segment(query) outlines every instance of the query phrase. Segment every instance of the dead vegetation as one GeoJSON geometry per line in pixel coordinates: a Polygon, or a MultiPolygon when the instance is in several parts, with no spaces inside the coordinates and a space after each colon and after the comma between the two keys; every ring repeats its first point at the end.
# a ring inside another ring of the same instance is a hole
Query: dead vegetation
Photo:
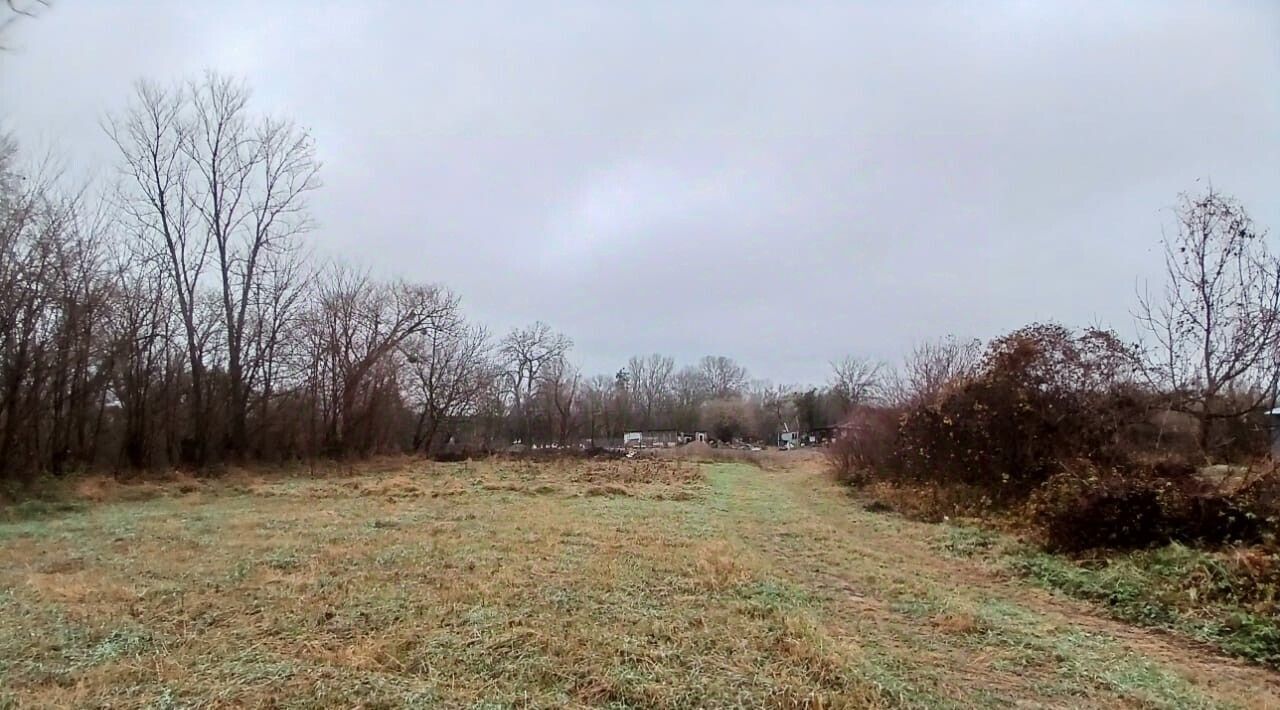
{"type": "Polygon", "coordinates": [[[812,467],[775,470],[740,464],[694,466],[665,461],[564,462],[493,461],[447,464],[386,461],[369,471],[334,470],[315,477],[239,471],[181,493],[182,481],[151,483],[161,494],[141,501],[108,488],[94,491],[104,502],[0,524],[0,705],[43,707],[731,707],[942,707],[1075,706],[1203,707],[1277,697],[1271,677],[1084,613],[932,547],[943,528],[860,512],[812,467]],[[629,495],[589,495],[592,486],[624,488],[629,495]],[[667,500],[672,490],[687,492],[687,500],[667,500]]]}
{"type": "MultiPolygon", "coordinates": [[[[1013,569],[1071,595],[1105,603],[1120,618],[1192,634],[1229,652],[1275,667],[1280,656],[1280,628],[1273,613],[1278,580],[1269,572],[1277,558],[1276,535],[1280,514],[1280,472],[1262,456],[1265,429],[1254,416],[1213,416],[1171,431],[1168,398],[1141,385],[1137,358],[1111,334],[1049,326],[1030,326],[993,341],[982,358],[949,382],[907,399],[904,408],[874,407],[859,409],[849,421],[848,436],[833,447],[830,462],[839,477],[875,506],[927,521],[959,521],[1014,533],[1044,551],[1072,555],[1077,560],[1021,554],[1013,569]],[[1236,554],[1269,562],[1247,568],[1231,563],[1236,554]],[[1168,564],[1190,548],[1201,562],[1168,564]],[[1204,467],[1208,452],[1227,459],[1228,464],[1204,467]],[[1188,581],[1213,572],[1209,587],[1188,581]],[[1183,580],[1167,570],[1196,570],[1183,580]]],[[[1238,412],[1223,393],[1214,400],[1222,412],[1238,412]]]]}
{"type": "Polygon", "coordinates": [[[184,471],[138,474],[125,477],[98,474],[39,481],[0,501],[0,523],[82,511],[101,504],[148,501],[158,499],[185,499],[194,504],[233,495],[273,498],[336,499],[367,496],[392,502],[429,498],[447,498],[494,491],[540,496],[634,496],[664,500],[692,500],[703,490],[703,476],[697,464],[681,461],[649,458],[631,459],[558,457],[553,463],[521,457],[498,457],[445,463],[406,457],[386,457],[354,465],[328,462],[315,467],[227,468],[216,477],[196,476],[184,471]]]}

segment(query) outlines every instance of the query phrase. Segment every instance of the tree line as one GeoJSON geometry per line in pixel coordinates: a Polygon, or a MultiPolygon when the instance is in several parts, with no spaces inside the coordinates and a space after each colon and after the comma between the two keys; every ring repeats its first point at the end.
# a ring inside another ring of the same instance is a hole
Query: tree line
{"type": "Polygon", "coordinates": [[[539,322],[497,337],[464,316],[457,296],[439,285],[378,278],[353,266],[319,263],[308,255],[305,238],[314,226],[307,202],[322,183],[313,136],[293,122],[255,111],[243,82],[211,73],[172,86],[141,81],[127,105],[102,123],[117,152],[116,179],[105,192],[70,186],[51,162],[29,165],[9,137],[0,147],[0,477],[98,467],[203,466],[220,462],[355,456],[394,451],[435,452],[448,445],[493,448],[517,442],[531,445],[613,441],[635,428],[716,429],[723,438],[764,435],[781,422],[792,390],[752,381],[744,368],[728,357],[710,356],[680,370],[667,355],[637,356],[616,373],[586,378],[571,360],[572,340],[539,322]]]}
{"type": "MultiPolygon", "coordinates": [[[[116,180],[105,192],[73,187],[49,162],[28,167],[12,138],[0,141],[0,474],[7,478],[80,468],[202,466],[225,461],[275,461],[399,452],[433,453],[448,447],[614,443],[627,431],[657,428],[708,432],[712,438],[772,441],[779,431],[838,425],[866,403],[905,405],[934,400],[976,366],[982,344],[952,338],[922,345],[898,368],[851,357],[832,364],[830,380],[822,387],[800,388],[754,380],[743,366],[727,356],[708,356],[684,367],[662,354],[635,356],[616,372],[587,376],[572,362],[572,339],[540,322],[498,336],[465,317],[457,296],[441,285],[380,278],[349,265],[320,263],[308,255],[305,239],[314,226],[307,203],[322,183],[314,138],[294,122],[255,111],[242,81],[212,73],[177,84],[139,83],[127,104],[102,122],[116,149],[116,180]]],[[[1214,427],[1274,401],[1280,321],[1280,271],[1264,237],[1237,202],[1212,191],[1183,199],[1178,208],[1179,232],[1166,246],[1167,285],[1154,295],[1144,291],[1137,314],[1148,335],[1145,345],[1124,350],[1140,367],[1147,389],[1199,421],[1201,445],[1211,448],[1214,427]]]]}

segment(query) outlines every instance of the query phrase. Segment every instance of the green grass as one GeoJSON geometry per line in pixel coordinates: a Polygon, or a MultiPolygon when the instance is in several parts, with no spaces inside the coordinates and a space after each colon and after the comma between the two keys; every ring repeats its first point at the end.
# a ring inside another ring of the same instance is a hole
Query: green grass
{"type": "Polygon", "coordinates": [[[1212,644],[1233,655],[1280,669],[1280,620],[1273,615],[1256,613],[1249,608],[1243,580],[1237,578],[1217,556],[1177,544],[1153,550],[1119,554],[1087,566],[1064,557],[1023,547],[1010,558],[1012,568],[1041,585],[1079,599],[1098,602],[1120,619],[1186,634],[1212,644]]]}
{"type": "Polygon", "coordinates": [[[978,611],[984,630],[980,645],[1018,649],[1017,653],[1008,655],[1010,662],[1025,668],[1054,661],[1056,676],[1045,689],[1053,694],[1068,697],[1080,694],[1078,689],[1092,685],[1102,685],[1150,707],[1183,708],[1212,708],[1217,704],[1183,677],[1140,655],[1127,650],[1104,635],[1076,629],[1064,629],[1044,624],[1031,610],[1003,600],[992,600],[982,604],[978,611]]]}
{"type": "Polygon", "coordinates": [[[967,558],[981,555],[995,546],[1000,541],[1000,537],[996,534],[978,527],[968,526],[948,526],[946,530],[946,537],[940,542],[939,547],[943,552],[951,556],[962,558],[967,558]]]}

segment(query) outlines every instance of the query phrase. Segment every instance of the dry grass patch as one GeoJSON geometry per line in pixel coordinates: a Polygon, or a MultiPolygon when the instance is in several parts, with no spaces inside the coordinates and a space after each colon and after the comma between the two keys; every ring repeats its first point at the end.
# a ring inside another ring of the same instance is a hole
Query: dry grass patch
{"type": "Polygon", "coordinates": [[[697,578],[704,589],[718,592],[737,587],[746,583],[752,579],[752,568],[744,558],[743,551],[724,541],[719,540],[698,545],[693,552],[694,570],[697,578]]]}
{"type": "Polygon", "coordinates": [[[933,624],[940,631],[947,634],[962,635],[976,634],[985,632],[989,628],[980,617],[973,613],[967,612],[954,612],[937,615],[933,619],[933,624]]]}
{"type": "Polygon", "coordinates": [[[197,494],[164,495],[0,523],[0,707],[442,707],[615,708],[778,707],[791,708],[1081,706],[1149,705],[1171,707],[1198,696],[1160,664],[1137,662],[1088,635],[1069,634],[1022,607],[983,605],[996,589],[957,565],[973,563],[933,550],[906,520],[873,517],[800,476],[739,465],[696,467],[681,462],[497,461],[405,465],[350,475],[203,481],[197,494]],[[626,489],[628,495],[586,495],[588,488],[626,489]]]}
{"type": "Polygon", "coordinates": [[[436,498],[497,491],[534,495],[636,496],[664,500],[690,500],[696,497],[706,481],[697,463],[646,458],[617,460],[568,458],[548,461],[496,457],[482,460],[445,463],[403,457],[377,460],[358,465],[327,464],[263,469],[226,468],[215,475],[199,478],[182,471],[159,472],[125,478],[95,474],[42,482],[17,504],[0,505],[0,520],[32,518],[84,510],[86,506],[167,498],[191,498],[196,505],[228,495],[320,499],[379,498],[389,503],[426,497],[436,498]]]}
{"type": "Polygon", "coordinates": [[[208,482],[200,498],[164,495],[0,527],[0,698],[38,706],[126,705],[285,706],[299,707],[518,704],[531,707],[759,705],[794,693],[797,707],[837,707],[839,691],[820,686],[811,697],[794,691],[810,674],[799,660],[778,654],[778,618],[760,612],[748,583],[759,576],[733,548],[695,539],[680,525],[654,526],[653,520],[693,509],[665,497],[681,490],[696,499],[706,486],[698,468],[677,462],[580,462],[534,466],[495,462],[426,465],[359,476],[208,482]],[[591,488],[626,490],[628,495],[587,496],[591,488]]]}

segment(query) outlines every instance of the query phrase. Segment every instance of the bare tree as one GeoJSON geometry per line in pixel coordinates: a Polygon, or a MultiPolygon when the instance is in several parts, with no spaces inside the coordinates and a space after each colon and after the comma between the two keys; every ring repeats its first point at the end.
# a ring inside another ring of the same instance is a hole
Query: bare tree
{"type": "Polygon", "coordinates": [[[594,446],[597,435],[602,435],[608,439],[616,438],[622,435],[621,427],[614,414],[616,410],[615,400],[616,392],[616,378],[603,374],[589,377],[582,385],[582,406],[586,420],[587,434],[594,446]]]}
{"type": "Polygon", "coordinates": [[[793,431],[796,426],[795,387],[790,385],[762,383],[755,395],[760,412],[756,417],[759,438],[770,441],[783,431],[793,431]]]}
{"type": "Polygon", "coordinates": [[[112,351],[109,389],[120,407],[122,422],[120,454],[128,465],[138,468],[164,463],[167,458],[167,435],[176,424],[169,405],[167,386],[172,380],[171,367],[175,359],[174,299],[170,282],[161,266],[133,255],[121,254],[116,268],[120,284],[115,293],[115,307],[108,325],[112,351]]]}
{"type": "Polygon", "coordinates": [[[556,442],[561,446],[567,445],[574,426],[580,389],[579,384],[581,377],[579,370],[569,362],[563,354],[547,363],[541,376],[540,389],[547,401],[549,413],[554,420],[554,433],[556,442]]]}
{"type": "Polygon", "coordinates": [[[198,209],[194,202],[192,166],[183,152],[192,130],[185,114],[185,100],[180,90],[163,88],[150,82],[136,84],[134,102],[124,115],[110,120],[106,129],[123,156],[120,203],[133,228],[152,246],[170,280],[184,333],[191,383],[189,399],[191,435],[187,455],[196,464],[204,463],[207,453],[208,414],[206,399],[206,345],[209,330],[202,318],[203,286],[210,255],[211,233],[198,227],[198,209]]]}
{"type": "Polygon", "coordinates": [[[681,429],[692,429],[700,426],[700,407],[710,396],[707,381],[698,367],[690,366],[681,369],[673,378],[672,393],[673,425],[681,429]]]}
{"type": "Polygon", "coordinates": [[[1182,195],[1176,209],[1177,235],[1164,241],[1167,282],[1161,295],[1141,294],[1136,317],[1145,330],[1147,371],[1152,383],[1174,396],[1173,407],[1197,417],[1200,447],[1207,456],[1213,453],[1212,429],[1215,421],[1241,416],[1273,401],[1280,368],[1280,261],[1269,251],[1265,237],[1238,202],[1210,188],[1203,195],[1182,195]]]}
{"type": "Polygon", "coordinates": [[[496,368],[491,357],[491,344],[487,331],[481,327],[471,327],[460,321],[413,336],[402,347],[409,365],[408,402],[418,410],[412,444],[413,451],[431,452],[442,429],[454,426],[462,417],[474,414],[495,385],[496,368]]]}
{"type": "Polygon", "coordinates": [[[741,396],[748,382],[748,375],[746,369],[730,358],[722,356],[705,356],[700,360],[699,369],[704,381],[708,395],[713,398],[729,398],[741,396]]]}
{"type": "Polygon", "coordinates": [[[871,402],[880,396],[882,364],[847,355],[843,360],[831,363],[832,372],[830,382],[831,390],[842,415],[846,415],[856,407],[871,402]]]}
{"type": "Polygon", "coordinates": [[[553,331],[546,323],[536,322],[529,327],[513,329],[501,342],[499,350],[507,369],[508,391],[512,398],[513,413],[522,423],[522,436],[525,444],[529,444],[533,433],[532,420],[533,394],[545,366],[564,356],[572,346],[572,342],[567,336],[553,331]]]}
{"type": "Polygon", "coordinates": [[[674,369],[674,358],[654,353],[648,357],[634,356],[627,362],[631,385],[640,408],[642,426],[651,427],[656,425],[656,417],[668,418],[663,411],[671,394],[672,380],[674,369]]]}
{"type": "Polygon", "coordinates": [[[107,346],[106,323],[110,320],[115,283],[107,266],[106,215],[92,207],[82,190],[64,191],[60,174],[49,161],[18,171],[16,144],[0,136],[0,473],[47,471],[61,474],[70,462],[92,463],[98,450],[110,353],[107,346]]]}
{"type": "Polygon", "coordinates": [[[378,406],[391,400],[400,401],[394,359],[403,343],[413,336],[450,325],[456,319],[457,299],[436,287],[394,282],[377,282],[365,275],[334,266],[318,281],[317,299],[307,327],[311,352],[311,383],[323,417],[325,448],[332,454],[364,453],[377,448],[386,432],[379,429],[378,406]]]}
{"type": "Polygon", "coordinates": [[[285,316],[281,309],[297,302],[278,287],[282,274],[289,282],[296,273],[296,238],[311,227],[304,197],[318,185],[314,143],[308,134],[286,121],[254,116],[248,109],[249,91],[242,83],[209,72],[202,79],[169,89],[143,82],[137,86],[134,103],[124,115],[108,122],[107,129],[124,158],[123,204],[134,225],[165,259],[185,328],[191,377],[192,440],[196,462],[206,460],[211,422],[206,379],[210,355],[226,362],[226,398],[221,407],[227,416],[228,448],[235,455],[244,455],[248,442],[247,423],[252,385],[267,360],[254,348],[274,344],[257,331],[269,318],[285,316]],[[207,349],[216,334],[222,343],[215,353],[207,349]]]}
{"type": "Polygon", "coordinates": [[[256,414],[256,446],[258,456],[277,455],[289,444],[285,432],[297,425],[283,419],[297,419],[281,407],[282,396],[286,401],[291,391],[302,388],[306,379],[307,359],[300,335],[305,325],[307,298],[312,292],[313,268],[300,251],[274,253],[265,259],[249,295],[248,321],[245,325],[245,376],[246,408],[256,414]]]}
{"type": "Polygon", "coordinates": [[[900,369],[889,374],[885,384],[886,399],[894,405],[904,407],[936,401],[946,389],[972,376],[980,361],[982,353],[982,342],[976,339],[958,339],[952,335],[938,340],[926,342],[916,345],[907,356],[900,369]]]}
{"type": "Polygon", "coordinates": [[[191,177],[185,184],[190,193],[189,199],[213,249],[227,362],[230,451],[243,456],[247,443],[246,423],[249,405],[249,382],[254,376],[247,367],[257,354],[247,351],[258,343],[247,336],[247,328],[259,315],[253,311],[260,282],[268,278],[275,262],[296,248],[294,239],[312,226],[306,207],[306,194],[318,186],[318,166],[312,137],[287,121],[253,117],[248,110],[250,93],[244,83],[208,72],[201,81],[189,82],[183,93],[184,112],[190,114],[181,147],[191,177]]]}
{"type": "Polygon", "coordinates": [[[728,443],[738,439],[756,428],[750,405],[739,396],[725,399],[714,399],[704,402],[700,409],[701,427],[717,440],[728,443]]]}

